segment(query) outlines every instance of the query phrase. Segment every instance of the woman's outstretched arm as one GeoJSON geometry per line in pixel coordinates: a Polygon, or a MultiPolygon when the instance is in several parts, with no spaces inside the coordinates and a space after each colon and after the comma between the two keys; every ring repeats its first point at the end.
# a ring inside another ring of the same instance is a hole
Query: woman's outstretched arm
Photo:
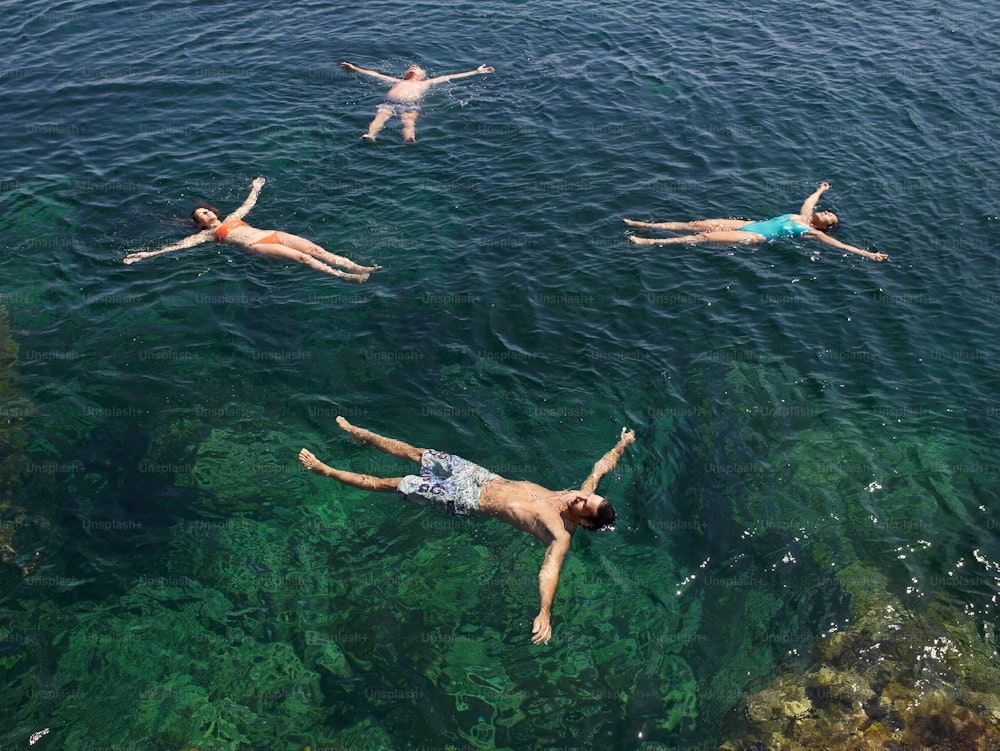
{"type": "Polygon", "coordinates": [[[240,207],[226,217],[226,219],[242,219],[255,205],[261,189],[266,181],[264,177],[259,177],[252,181],[251,191],[248,196],[240,207]]]}
{"type": "Polygon", "coordinates": [[[139,252],[130,254],[123,259],[123,263],[128,264],[164,253],[190,248],[203,244],[212,240],[214,236],[212,230],[204,230],[196,234],[189,236],[180,241],[168,245],[156,250],[139,252]]]}
{"type": "Polygon", "coordinates": [[[830,187],[827,182],[823,182],[804,202],[801,207],[799,213],[807,222],[811,221],[816,206],[821,195],[830,187]]]}
{"type": "Polygon", "coordinates": [[[812,231],[803,236],[817,239],[829,245],[861,255],[875,261],[884,261],[889,257],[884,253],[876,253],[847,244],[833,238],[821,231],[812,231]]]}

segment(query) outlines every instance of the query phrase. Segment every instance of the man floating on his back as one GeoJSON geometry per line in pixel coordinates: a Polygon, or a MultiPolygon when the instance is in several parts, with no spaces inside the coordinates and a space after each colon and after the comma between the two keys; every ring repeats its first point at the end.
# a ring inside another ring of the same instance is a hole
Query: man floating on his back
{"type": "Polygon", "coordinates": [[[420,448],[353,426],[344,417],[337,417],[337,424],[352,437],[391,455],[420,463],[420,474],[391,478],[383,478],[336,469],[325,464],[303,447],[298,459],[306,469],[350,486],[377,492],[395,492],[408,500],[437,508],[451,514],[478,515],[496,518],[532,535],[547,545],[539,575],[540,609],[532,624],[532,643],[547,643],[552,636],[551,611],[562,563],[574,533],[581,526],[589,530],[614,529],[616,510],[606,499],[594,492],[601,478],[616,466],[626,447],[635,440],[634,431],[623,428],[618,442],[595,465],[579,490],[553,491],[528,481],[510,481],[457,456],[420,448]]]}
{"type": "Polygon", "coordinates": [[[410,65],[402,79],[390,76],[371,70],[364,69],[347,62],[341,62],[341,68],[349,72],[367,75],[392,84],[385,101],[378,105],[375,118],[371,122],[367,132],[361,138],[366,141],[374,142],[378,133],[383,129],[387,121],[394,115],[400,117],[404,142],[415,142],[415,123],[420,111],[420,101],[429,88],[436,84],[470,76],[495,72],[494,68],[483,65],[472,71],[427,79],[425,70],[416,65],[410,65]]]}

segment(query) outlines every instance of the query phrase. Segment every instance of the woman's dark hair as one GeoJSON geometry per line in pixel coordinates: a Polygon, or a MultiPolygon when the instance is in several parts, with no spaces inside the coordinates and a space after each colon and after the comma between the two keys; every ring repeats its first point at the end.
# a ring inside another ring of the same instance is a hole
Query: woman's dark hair
{"type": "Polygon", "coordinates": [[[221,218],[221,215],[218,209],[214,206],[200,199],[196,199],[195,201],[197,205],[196,207],[189,216],[191,222],[197,225],[198,223],[195,217],[195,213],[200,209],[206,209],[213,212],[216,216],[221,218]]]}
{"type": "Polygon", "coordinates": [[[616,518],[616,511],[607,499],[603,499],[598,507],[596,515],[591,519],[586,522],[582,522],[581,526],[591,531],[609,531],[614,529],[616,518]]]}
{"type": "MultiPolygon", "coordinates": [[[[825,222],[821,221],[820,223],[825,224],[825,227],[816,227],[825,232],[830,232],[836,229],[839,223],[839,219],[835,218],[833,221],[825,222]]],[[[816,215],[813,220],[814,224],[819,217],[816,215]]],[[[829,213],[828,211],[823,213],[829,213]]]]}

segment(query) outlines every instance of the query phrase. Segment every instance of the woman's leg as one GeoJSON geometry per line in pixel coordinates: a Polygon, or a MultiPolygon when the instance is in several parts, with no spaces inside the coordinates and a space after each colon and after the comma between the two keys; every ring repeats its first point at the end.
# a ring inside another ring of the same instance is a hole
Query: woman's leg
{"type": "Polygon", "coordinates": [[[764,242],[766,238],[759,234],[752,232],[746,232],[735,230],[728,230],[724,231],[711,231],[690,235],[667,238],[641,238],[634,236],[630,236],[630,242],[637,244],[690,244],[713,243],[754,244],[764,242]]]}
{"type": "Polygon", "coordinates": [[[291,248],[283,244],[261,243],[246,247],[252,252],[271,257],[298,262],[320,272],[350,281],[363,282],[369,277],[367,273],[356,274],[346,273],[323,263],[311,255],[291,248]]]}
{"type": "Polygon", "coordinates": [[[736,230],[752,221],[744,219],[711,219],[686,222],[670,222],[648,223],[624,218],[625,223],[630,226],[640,228],[700,232],[736,230]]]}
{"type": "Polygon", "coordinates": [[[328,264],[339,266],[354,272],[365,273],[381,269],[381,265],[363,266],[345,257],[331,253],[315,243],[298,235],[282,232],[276,232],[280,243],[288,247],[312,256],[328,264]]]}
{"type": "Polygon", "coordinates": [[[388,438],[350,424],[344,417],[339,416],[335,419],[339,427],[357,440],[370,445],[390,455],[420,463],[425,450],[395,439],[388,438]]]}

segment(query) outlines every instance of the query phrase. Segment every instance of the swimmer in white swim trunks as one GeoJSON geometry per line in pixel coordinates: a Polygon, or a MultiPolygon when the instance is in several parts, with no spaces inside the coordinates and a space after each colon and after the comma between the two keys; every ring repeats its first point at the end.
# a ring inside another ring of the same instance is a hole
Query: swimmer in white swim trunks
{"type": "Polygon", "coordinates": [[[352,437],[391,455],[421,464],[420,475],[385,478],[339,470],[324,464],[305,448],[300,451],[299,461],[307,470],[354,487],[377,492],[394,492],[421,505],[432,505],[451,514],[478,515],[496,518],[534,536],[547,546],[539,577],[540,609],[532,625],[532,643],[547,643],[552,636],[551,611],[562,563],[573,535],[579,526],[593,531],[614,529],[616,510],[606,499],[594,492],[601,478],[616,466],[626,447],[635,440],[634,431],[623,428],[618,443],[597,462],[579,490],[553,491],[528,481],[510,481],[456,456],[424,449],[353,426],[344,417],[337,417],[337,424],[352,437]]]}
{"type": "Polygon", "coordinates": [[[367,75],[393,84],[388,93],[386,101],[378,105],[375,118],[371,122],[367,132],[361,138],[366,141],[374,142],[378,133],[382,130],[389,119],[394,115],[400,117],[404,142],[415,142],[415,123],[420,111],[420,100],[432,85],[470,76],[495,72],[494,68],[483,65],[472,71],[427,79],[425,70],[416,65],[411,65],[401,79],[358,67],[347,62],[341,62],[341,68],[349,72],[367,75]]]}

